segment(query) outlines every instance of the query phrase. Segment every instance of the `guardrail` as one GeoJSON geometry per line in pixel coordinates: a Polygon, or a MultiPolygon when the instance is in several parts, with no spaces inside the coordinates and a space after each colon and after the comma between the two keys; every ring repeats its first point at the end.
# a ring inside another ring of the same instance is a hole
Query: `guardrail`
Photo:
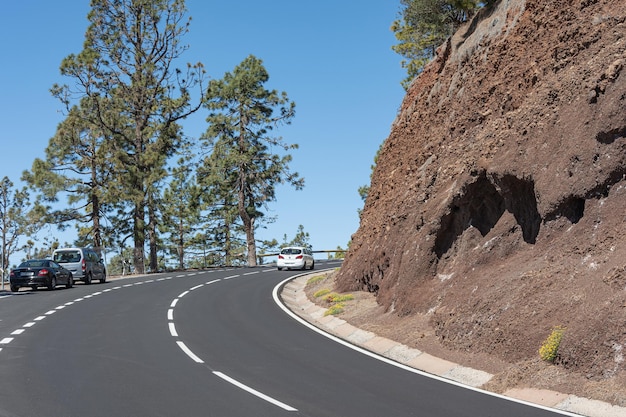
{"type": "MultiPolygon", "coordinates": [[[[344,253],[348,251],[346,250],[340,250],[337,249],[333,250],[315,250],[311,252],[313,253],[344,253]]],[[[278,253],[272,253],[268,254],[257,254],[257,257],[264,257],[273,256],[277,256],[280,254],[278,253]]]]}

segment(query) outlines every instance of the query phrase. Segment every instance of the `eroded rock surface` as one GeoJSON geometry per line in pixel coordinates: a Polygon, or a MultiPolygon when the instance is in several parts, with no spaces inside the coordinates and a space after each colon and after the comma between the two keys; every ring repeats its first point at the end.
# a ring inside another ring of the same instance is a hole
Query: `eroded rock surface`
{"type": "Polygon", "coordinates": [[[375,293],[377,301],[388,313],[404,318],[414,315],[427,318],[441,344],[454,350],[484,354],[513,363],[537,358],[537,350],[555,325],[567,327],[556,364],[593,380],[623,377],[626,330],[626,4],[623,0],[504,0],[484,11],[439,49],[437,57],[413,83],[379,155],[362,218],[338,278],[342,290],[365,290],[375,293]]]}

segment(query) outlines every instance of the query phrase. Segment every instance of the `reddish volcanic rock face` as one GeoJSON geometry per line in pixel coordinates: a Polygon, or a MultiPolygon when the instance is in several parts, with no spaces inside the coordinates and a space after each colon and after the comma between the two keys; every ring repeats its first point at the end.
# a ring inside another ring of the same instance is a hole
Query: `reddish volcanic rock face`
{"type": "Polygon", "coordinates": [[[389,135],[380,152],[360,224],[337,280],[342,290],[370,290],[389,313],[400,316],[427,315],[441,344],[452,349],[484,353],[511,362],[537,357],[537,349],[556,324],[567,327],[557,361],[563,367],[584,373],[589,379],[606,379],[625,372],[621,352],[626,340],[626,3],[622,0],[502,0],[491,10],[485,10],[439,49],[437,57],[413,83],[406,96],[389,135]]]}

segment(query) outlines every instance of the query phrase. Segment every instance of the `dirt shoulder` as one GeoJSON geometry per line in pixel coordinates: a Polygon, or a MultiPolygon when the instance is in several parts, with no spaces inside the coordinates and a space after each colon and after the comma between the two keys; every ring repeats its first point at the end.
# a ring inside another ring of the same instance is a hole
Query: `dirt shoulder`
{"type": "Polygon", "coordinates": [[[416,314],[403,317],[387,312],[377,303],[373,294],[361,291],[343,292],[336,292],[335,272],[315,274],[315,279],[309,279],[305,289],[306,297],[313,303],[325,309],[330,308],[334,303],[330,302],[327,295],[318,295],[324,293],[336,293],[344,296],[348,295],[353,299],[342,301],[343,311],[334,315],[356,327],[448,361],[464,366],[493,374],[495,376],[481,388],[501,394],[512,390],[529,388],[549,390],[605,402],[622,407],[626,406],[626,376],[622,373],[603,380],[592,380],[581,374],[570,371],[563,366],[543,361],[539,357],[514,363],[505,362],[487,354],[475,353],[468,349],[452,349],[442,345],[431,322],[429,314],[416,314]]]}

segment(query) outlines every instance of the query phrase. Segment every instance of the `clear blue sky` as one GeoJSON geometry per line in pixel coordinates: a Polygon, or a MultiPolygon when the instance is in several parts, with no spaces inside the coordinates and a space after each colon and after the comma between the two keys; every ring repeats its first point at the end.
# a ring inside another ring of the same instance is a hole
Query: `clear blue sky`
{"type": "MultiPolygon", "coordinates": [[[[182,40],[190,46],[178,66],[202,61],[210,78],[220,79],[251,53],[262,60],[271,77],[266,87],[286,92],[296,104],[296,115],[291,124],[276,131],[286,142],[299,144],[300,148],[292,152],[291,168],[305,178],[305,188],[299,192],[285,186],[279,189],[276,202],[270,204],[268,215],[277,217],[277,221],[256,234],[261,239],[293,238],[300,223],[310,235],[314,249],[333,249],[339,246],[345,247],[359,225],[357,211],[362,205],[357,188],[368,183],[375,153],[388,134],[404,94],[400,82],[405,74],[400,65],[401,57],[390,50],[396,39],[389,29],[399,10],[399,0],[370,0],[363,2],[340,0],[321,0],[314,2],[287,0],[243,0],[236,2],[201,0],[187,0],[186,5],[192,20],[190,31],[182,40]]],[[[0,72],[2,91],[0,98],[0,144],[0,177],[7,176],[18,186],[22,170],[28,170],[36,157],[44,158],[44,150],[62,117],[60,103],[48,92],[53,83],[71,83],[59,75],[60,61],[71,53],[80,52],[88,22],[86,16],[90,9],[88,0],[57,1],[37,0],[12,2],[3,5],[0,29],[0,37],[3,41],[3,56],[0,72]]],[[[185,134],[196,138],[206,130],[206,112],[202,111],[184,123],[185,134]]],[[[60,233],[52,228],[40,232],[41,239],[47,234],[58,235],[61,243],[74,241],[74,231],[60,233]]],[[[14,264],[21,259],[18,255],[10,260],[14,264]]]]}

